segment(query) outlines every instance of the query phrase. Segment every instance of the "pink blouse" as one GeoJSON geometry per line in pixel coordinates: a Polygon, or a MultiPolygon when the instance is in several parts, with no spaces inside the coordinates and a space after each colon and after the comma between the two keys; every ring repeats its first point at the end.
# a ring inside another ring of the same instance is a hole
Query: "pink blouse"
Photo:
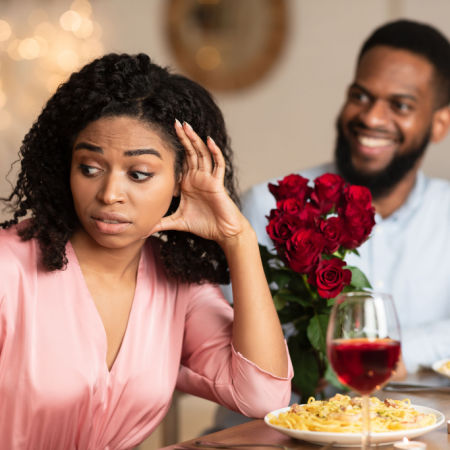
{"type": "Polygon", "coordinates": [[[231,344],[232,309],[224,299],[219,288],[210,284],[197,285],[179,284],[168,281],[161,266],[155,258],[150,239],[143,250],[138,271],[136,290],[125,335],[119,352],[110,372],[106,364],[106,336],[103,324],[88,290],[72,247],[68,242],[66,249],[69,263],[66,270],[47,272],[40,268],[38,244],[35,240],[21,242],[14,227],[0,233],[0,449],[60,450],[79,449],[128,449],[137,445],[150,435],[167,413],[174,388],[215,401],[249,416],[261,417],[270,410],[285,406],[289,403],[292,367],[289,361],[289,377],[280,378],[264,371],[235,351],[231,344]]]}

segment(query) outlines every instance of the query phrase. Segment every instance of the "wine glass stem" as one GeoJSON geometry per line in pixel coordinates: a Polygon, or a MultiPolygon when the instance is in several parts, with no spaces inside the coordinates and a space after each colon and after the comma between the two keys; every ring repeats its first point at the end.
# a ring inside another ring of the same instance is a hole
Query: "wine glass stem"
{"type": "Polygon", "coordinates": [[[368,395],[362,395],[362,430],[361,449],[370,449],[370,401],[368,395]]]}

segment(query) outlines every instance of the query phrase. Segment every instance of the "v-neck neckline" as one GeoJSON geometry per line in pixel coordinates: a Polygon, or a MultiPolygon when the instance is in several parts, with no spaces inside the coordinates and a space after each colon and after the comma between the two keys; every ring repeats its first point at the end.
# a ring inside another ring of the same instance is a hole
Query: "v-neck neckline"
{"type": "Polygon", "coordinates": [[[66,247],[69,261],[73,261],[81,281],[85,294],[83,297],[83,301],[87,304],[89,309],[92,310],[92,315],[96,324],[96,333],[100,335],[103,347],[101,358],[102,359],[101,363],[105,370],[108,376],[112,375],[120,361],[122,353],[124,353],[126,349],[126,344],[129,339],[128,337],[133,319],[134,313],[137,307],[137,300],[139,297],[141,275],[143,262],[143,254],[145,250],[145,246],[142,247],[136,276],[136,283],[134,293],[125,331],[120,345],[110,369],[108,366],[107,360],[108,350],[108,343],[106,331],[103,321],[97,308],[94,300],[90,292],[84,275],[74,248],[69,240],[66,247]]]}

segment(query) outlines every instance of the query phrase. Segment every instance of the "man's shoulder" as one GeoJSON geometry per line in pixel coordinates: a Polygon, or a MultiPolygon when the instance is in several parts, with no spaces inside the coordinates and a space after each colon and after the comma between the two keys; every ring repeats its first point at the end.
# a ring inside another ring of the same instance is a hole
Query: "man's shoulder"
{"type": "Polygon", "coordinates": [[[443,192],[444,193],[449,193],[450,191],[450,180],[441,178],[433,177],[426,176],[425,178],[426,180],[427,190],[439,190],[443,192]]]}
{"type": "Polygon", "coordinates": [[[450,210],[450,180],[439,178],[429,177],[425,176],[424,191],[424,198],[423,202],[428,204],[433,203],[437,205],[441,208],[445,208],[447,206],[450,210]]]}

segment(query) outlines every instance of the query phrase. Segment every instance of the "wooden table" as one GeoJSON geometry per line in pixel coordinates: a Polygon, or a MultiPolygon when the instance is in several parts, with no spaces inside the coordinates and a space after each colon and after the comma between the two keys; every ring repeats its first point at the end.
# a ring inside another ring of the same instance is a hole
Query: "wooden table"
{"type": "MultiPolygon", "coordinates": [[[[215,441],[229,444],[236,443],[268,443],[282,445],[294,449],[312,449],[319,450],[321,446],[290,438],[269,427],[261,420],[255,420],[250,422],[201,437],[202,440],[215,441]]],[[[446,421],[450,419],[450,393],[446,392],[432,391],[410,392],[406,393],[390,392],[376,392],[376,396],[380,398],[390,398],[399,399],[410,398],[413,404],[430,407],[443,413],[446,417],[446,421]]],[[[435,430],[420,437],[413,439],[427,443],[427,450],[441,450],[450,449],[450,434],[447,433],[447,427],[446,422],[442,426],[435,430]]],[[[414,376],[409,376],[407,382],[417,382],[437,386],[450,386],[450,380],[428,371],[414,376]]],[[[187,441],[164,448],[169,449],[175,449],[179,446],[184,445],[192,445],[196,439],[187,441]]],[[[388,450],[393,449],[393,445],[384,445],[378,448],[388,450]]]]}

